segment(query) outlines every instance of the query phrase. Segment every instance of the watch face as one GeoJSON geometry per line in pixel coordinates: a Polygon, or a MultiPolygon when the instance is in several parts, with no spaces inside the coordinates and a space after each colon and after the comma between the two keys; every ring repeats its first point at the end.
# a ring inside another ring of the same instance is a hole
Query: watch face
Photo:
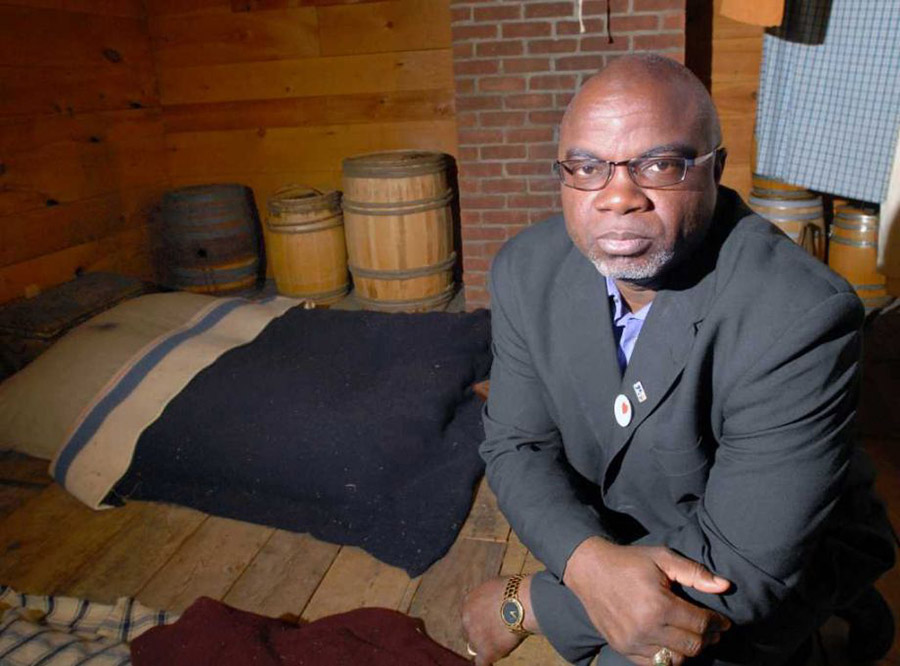
{"type": "Polygon", "coordinates": [[[501,616],[504,622],[510,626],[516,626],[522,619],[524,614],[521,604],[516,600],[510,599],[504,601],[501,607],[501,616]]]}

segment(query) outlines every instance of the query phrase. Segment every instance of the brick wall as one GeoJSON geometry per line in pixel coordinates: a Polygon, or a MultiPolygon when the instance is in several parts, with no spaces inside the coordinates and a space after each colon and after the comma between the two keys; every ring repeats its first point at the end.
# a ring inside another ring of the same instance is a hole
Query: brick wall
{"type": "Polygon", "coordinates": [[[451,12],[459,151],[458,156],[465,296],[468,310],[489,305],[486,283],[491,260],[503,242],[525,227],[559,211],[558,184],[550,169],[556,155],[557,125],[570,98],[582,80],[602,67],[608,58],[632,52],[657,52],[684,61],[684,0],[583,0],[584,33],[580,35],[575,0],[451,0],[451,12]]]}

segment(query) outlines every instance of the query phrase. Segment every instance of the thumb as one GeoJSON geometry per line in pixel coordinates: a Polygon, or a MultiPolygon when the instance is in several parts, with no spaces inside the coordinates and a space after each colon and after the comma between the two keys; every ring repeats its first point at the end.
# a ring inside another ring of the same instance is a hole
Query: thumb
{"type": "Polygon", "coordinates": [[[705,593],[721,594],[728,590],[731,585],[729,581],[709,571],[704,565],[676,554],[666,549],[664,555],[656,560],[657,565],[670,580],[705,593]]]}

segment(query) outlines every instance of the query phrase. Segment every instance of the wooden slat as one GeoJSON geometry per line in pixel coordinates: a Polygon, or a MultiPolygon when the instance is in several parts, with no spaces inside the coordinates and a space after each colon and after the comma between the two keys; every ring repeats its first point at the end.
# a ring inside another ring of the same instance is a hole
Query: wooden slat
{"type": "Polygon", "coordinates": [[[79,12],[83,13],[136,18],[143,19],[145,14],[142,0],[3,0],[2,5],[59,10],[69,12],[79,12]]]}
{"type": "Polygon", "coordinates": [[[301,58],[319,55],[316,10],[312,8],[302,8],[265,12],[234,12],[226,5],[194,13],[168,15],[151,19],[150,26],[156,61],[162,66],[198,65],[301,58]]]}
{"type": "Polygon", "coordinates": [[[500,575],[506,576],[518,573],[522,573],[529,553],[527,549],[522,543],[514,531],[510,530],[508,538],[508,542],[501,567],[500,575]]]}
{"type": "Polygon", "coordinates": [[[181,133],[167,136],[169,155],[168,172],[173,182],[205,174],[211,176],[224,172],[271,173],[294,171],[338,171],[345,157],[373,151],[393,149],[418,149],[455,153],[456,131],[455,122],[447,120],[328,126],[301,128],[277,128],[264,131],[241,130],[225,132],[181,133]]]}
{"type": "Polygon", "coordinates": [[[399,609],[406,596],[406,589],[414,583],[404,571],[381,562],[358,548],[350,547],[343,547],[302,613],[302,619],[311,621],[322,617],[363,607],[380,607],[399,609]]]}
{"type": "Polygon", "coordinates": [[[449,0],[389,0],[382,2],[324,7],[318,9],[320,46],[322,55],[334,55],[402,51],[421,49],[449,48],[451,44],[449,0]]]}
{"type": "Polygon", "coordinates": [[[144,62],[151,63],[150,42],[146,22],[141,19],[22,7],[12,7],[0,4],[0,65],[10,65],[36,67],[61,66],[94,66],[144,62]]]}
{"type": "Polygon", "coordinates": [[[539,635],[529,637],[521,644],[507,657],[496,662],[496,666],[532,666],[536,664],[543,666],[568,666],[569,662],[562,658],[545,638],[539,635]]]}
{"type": "Polygon", "coordinates": [[[454,114],[453,92],[449,89],[432,89],[371,93],[352,95],[335,95],[287,99],[257,100],[168,106],[163,109],[163,120],[167,133],[246,129],[345,124],[372,122],[450,119],[454,114]]]}
{"type": "Polygon", "coordinates": [[[79,568],[102,551],[134,514],[129,507],[106,511],[93,511],[65,492],[60,486],[53,483],[6,518],[0,526],[0,580],[19,591],[44,594],[55,593],[65,590],[79,568]]]}
{"type": "Polygon", "coordinates": [[[276,530],[241,576],[223,599],[225,603],[244,610],[273,617],[279,617],[287,613],[299,615],[310,599],[340,550],[340,546],[320,541],[308,535],[276,530]]]}
{"type": "Polygon", "coordinates": [[[462,600],[469,591],[487,579],[498,575],[506,546],[502,543],[464,538],[459,538],[448,553],[424,574],[409,611],[410,615],[422,618],[425,623],[427,632],[433,639],[460,654],[465,654],[465,642],[462,629],[460,611],[462,600]]]}
{"type": "Polygon", "coordinates": [[[510,527],[500,510],[495,496],[488,486],[486,479],[482,478],[469,515],[461,531],[460,536],[477,539],[501,542],[505,543],[510,533],[510,527]]]}
{"type": "Polygon", "coordinates": [[[137,595],[138,599],[147,606],[178,611],[182,611],[201,595],[221,600],[229,590],[271,535],[275,529],[218,517],[209,517],[184,543],[174,556],[150,579],[137,595]]]}
{"type": "Polygon", "coordinates": [[[127,504],[133,517],[100,554],[81,568],[73,582],[66,586],[65,593],[111,604],[119,596],[135,596],[164,564],[169,560],[207,518],[203,513],[191,509],[170,505],[136,502],[127,504]]]}
{"type": "MultiPolygon", "coordinates": [[[[10,482],[21,485],[28,485],[42,488],[52,484],[52,479],[48,473],[49,461],[11,451],[2,451],[0,455],[0,482],[10,482]]],[[[1,446],[7,443],[0,443],[1,446]]]]}
{"type": "Polygon", "coordinates": [[[41,492],[41,488],[36,486],[27,486],[10,484],[6,482],[0,481],[0,522],[14,512],[41,492]]]}
{"type": "Polygon", "coordinates": [[[384,91],[438,89],[451,89],[453,85],[451,55],[449,49],[408,52],[216,65],[159,68],[162,103],[167,105],[301,97],[339,94],[377,93],[384,91]]]}
{"type": "Polygon", "coordinates": [[[379,0],[231,0],[231,4],[234,11],[265,11],[295,7],[322,7],[334,5],[343,5],[368,3],[381,1],[379,0]]]}

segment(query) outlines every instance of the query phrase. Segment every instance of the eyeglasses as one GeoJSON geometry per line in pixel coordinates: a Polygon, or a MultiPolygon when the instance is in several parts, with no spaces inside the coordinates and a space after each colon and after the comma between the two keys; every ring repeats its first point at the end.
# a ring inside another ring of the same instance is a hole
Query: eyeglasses
{"type": "Polygon", "coordinates": [[[713,151],[695,158],[670,156],[650,157],[640,157],[615,162],[590,158],[555,161],[552,167],[562,184],[573,189],[588,191],[594,191],[604,189],[613,177],[616,167],[626,166],[632,181],[640,187],[650,189],[661,188],[674,185],[684,181],[689,167],[697,166],[706,162],[716,155],[722,148],[717,146],[713,151]]]}

